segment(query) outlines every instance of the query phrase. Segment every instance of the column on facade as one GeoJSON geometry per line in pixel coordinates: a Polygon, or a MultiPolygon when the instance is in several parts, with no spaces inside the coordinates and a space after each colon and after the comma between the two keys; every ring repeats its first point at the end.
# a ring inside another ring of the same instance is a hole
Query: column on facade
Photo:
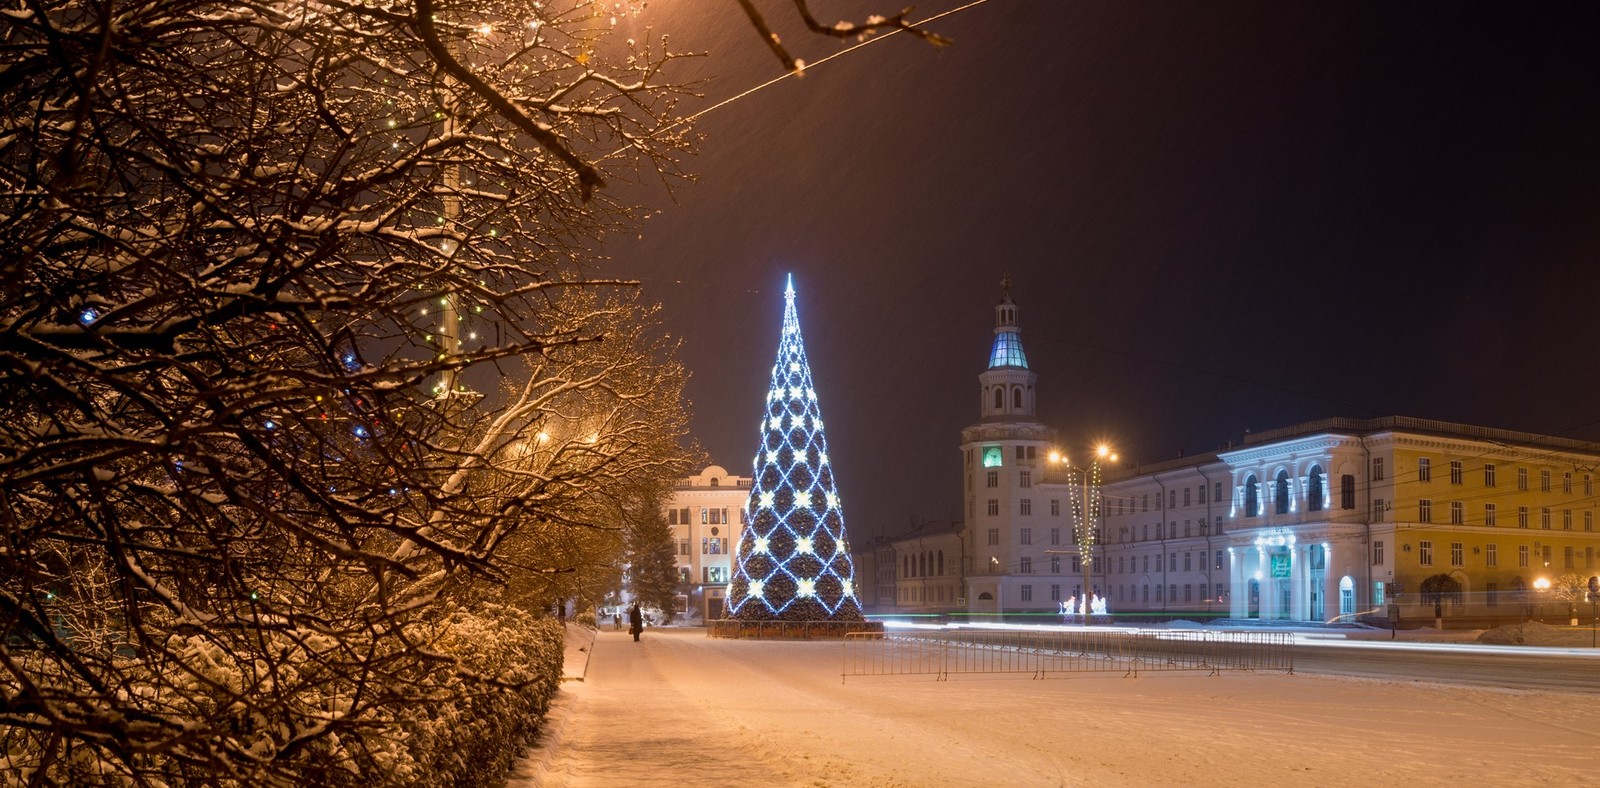
{"type": "Polygon", "coordinates": [[[1238,619],[1246,618],[1248,614],[1248,588],[1245,580],[1244,557],[1232,548],[1228,548],[1230,588],[1229,603],[1229,614],[1231,618],[1238,619]]]}
{"type": "Polygon", "coordinates": [[[1262,619],[1271,619],[1276,617],[1278,613],[1278,606],[1276,596],[1272,591],[1271,565],[1269,555],[1264,546],[1257,546],[1255,550],[1256,562],[1256,573],[1260,578],[1257,582],[1258,616],[1262,619]]]}
{"type": "Polygon", "coordinates": [[[1297,621],[1309,620],[1309,546],[1301,543],[1295,543],[1290,546],[1291,567],[1290,572],[1290,619],[1297,621]]]}

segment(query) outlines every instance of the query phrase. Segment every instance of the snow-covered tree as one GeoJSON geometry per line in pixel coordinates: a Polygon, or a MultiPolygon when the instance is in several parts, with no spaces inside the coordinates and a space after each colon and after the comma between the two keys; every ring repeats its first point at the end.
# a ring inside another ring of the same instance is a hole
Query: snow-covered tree
{"type": "MultiPolygon", "coordinates": [[[[528,660],[559,660],[559,649],[481,588],[574,573],[609,541],[573,537],[619,527],[602,513],[620,483],[682,473],[681,372],[631,284],[594,278],[583,270],[597,237],[635,215],[601,189],[608,177],[638,172],[674,179],[691,134],[674,110],[687,89],[666,79],[675,58],[661,38],[612,36],[615,22],[644,4],[582,0],[353,0],[124,0],[114,3],[26,0],[0,14],[0,509],[0,751],[7,772],[40,782],[318,784],[468,780],[432,758],[459,746],[452,706],[483,701],[477,712],[525,718],[554,687],[528,660]]],[[[831,36],[905,27],[899,17],[827,28],[831,36]]],[[[823,27],[796,1],[807,28],[823,27]]]]}

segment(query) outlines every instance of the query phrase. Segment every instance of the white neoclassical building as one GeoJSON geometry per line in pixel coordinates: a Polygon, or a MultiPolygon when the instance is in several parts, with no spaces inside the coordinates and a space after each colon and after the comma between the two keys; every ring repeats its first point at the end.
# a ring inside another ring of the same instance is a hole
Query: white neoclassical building
{"type": "Polygon", "coordinates": [[[721,617],[728,584],[731,578],[732,551],[738,544],[741,530],[746,521],[746,509],[751,483],[751,478],[729,474],[722,466],[711,465],[698,474],[684,478],[675,485],[672,496],[663,504],[664,514],[674,533],[681,591],[680,611],[692,620],[709,620],[721,617]]]}

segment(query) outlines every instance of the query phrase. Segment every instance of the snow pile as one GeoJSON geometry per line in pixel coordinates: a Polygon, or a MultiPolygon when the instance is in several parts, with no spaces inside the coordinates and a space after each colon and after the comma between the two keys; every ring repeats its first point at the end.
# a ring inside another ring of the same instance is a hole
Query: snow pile
{"type": "Polygon", "coordinates": [[[1596,635],[1588,629],[1556,627],[1536,622],[1502,626],[1482,632],[1477,639],[1480,643],[1561,647],[1590,647],[1596,635]]]}

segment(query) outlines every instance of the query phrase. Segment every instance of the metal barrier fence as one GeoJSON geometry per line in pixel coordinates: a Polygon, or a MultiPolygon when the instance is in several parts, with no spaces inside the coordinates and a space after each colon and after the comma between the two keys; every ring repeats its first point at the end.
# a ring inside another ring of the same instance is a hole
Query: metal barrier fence
{"type": "Polygon", "coordinates": [[[1224,670],[1275,671],[1293,672],[1293,634],[1278,632],[1256,632],[1137,630],[1040,631],[963,629],[959,630],[896,631],[885,633],[850,633],[844,635],[842,677],[932,674],[940,681],[955,673],[1027,673],[1040,680],[1052,673],[1105,672],[1119,671],[1135,677],[1142,671],[1208,671],[1214,675],[1224,670]]]}
{"type": "Polygon", "coordinates": [[[852,634],[873,635],[883,635],[883,623],[874,621],[847,622],[843,621],[747,621],[726,619],[708,621],[707,636],[717,638],[752,639],[839,639],[852,634]]]}

